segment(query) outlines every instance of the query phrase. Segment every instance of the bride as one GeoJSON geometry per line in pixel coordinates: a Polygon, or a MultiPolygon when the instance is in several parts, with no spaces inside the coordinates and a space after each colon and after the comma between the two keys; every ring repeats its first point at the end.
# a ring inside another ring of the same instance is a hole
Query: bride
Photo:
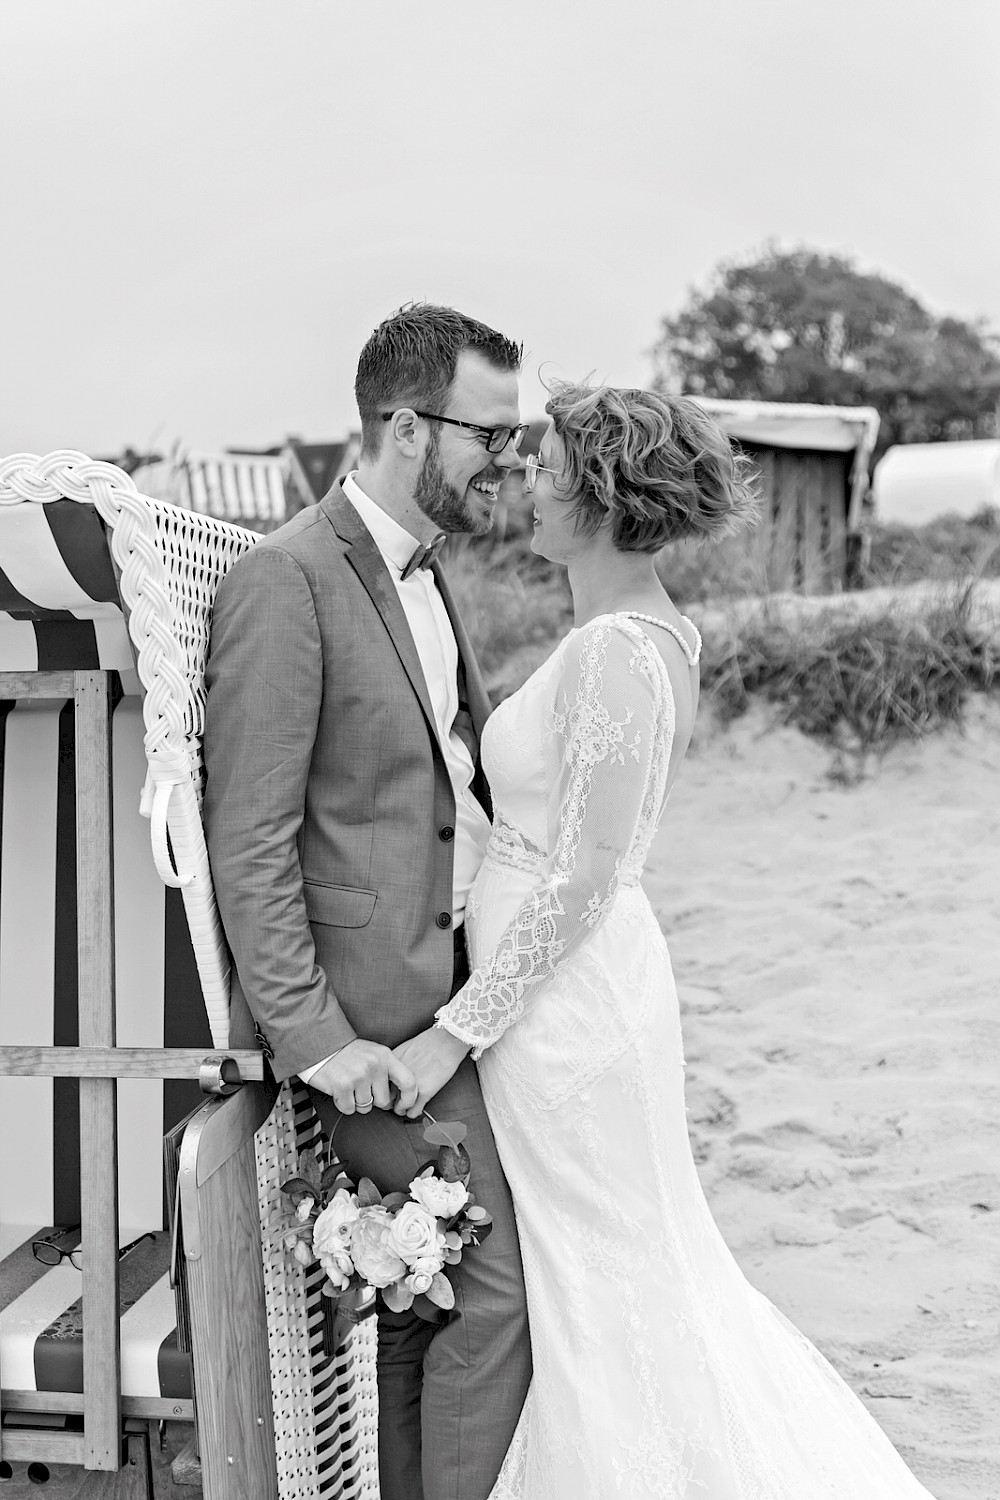
{"type": "Polygon", "coordinates": [[[524,489],[536,506],[533,550],[568,567],[577,624],[544,664],[489,719],[482,750],[497,813],[493,835],[468,908],[471,979],[438,1014],[437,1024],[474,1050],[495,1138],[517,1210],[529,1307],[535,1378],[491,1500],[593,1500],[700,1497],[704,1500],[914,1500],[927,1496],[860,1402],[807,1340],[745,1280],[715,1227],[699,1184],[686,1132],[680,1014],[666,944],[640,882],[646,856],[689,742],[698,698],[699,634],[672,604],[653,570],[655,554],[671,539],[716,536],[753,517],[754,501],[727,440],[695,403],[639,391],[557,385],[546,408],[552,417],[537,458],[528,458],[524,489]]]}

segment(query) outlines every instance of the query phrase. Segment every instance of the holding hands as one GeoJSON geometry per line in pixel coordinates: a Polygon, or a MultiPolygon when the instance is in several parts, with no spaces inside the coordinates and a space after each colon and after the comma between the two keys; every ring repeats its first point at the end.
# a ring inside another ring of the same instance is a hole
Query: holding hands
{"type": "Polygon", "coordinates": [[[416,1081],[416,1096],[410,1103],[402,1093],[393,1106],[395,1114],[413,1119],[419,1118],[427,1104],[451,1078],[470,1050],[469,1045],[440,1027],[431,1027],[400,1044],[394,1050],[393,1057],[416,1081]]]}
{"type": "Polygon", "coordinates": [[[356,1038],[327,1060],[310,1079],[311,1085],[331,1097],[340,1114],[368,1113],[372,1108],[389,1109],[393,1104],[392,1086],[399,1092],[396,1107],[397,1113],[412,1113],[421,1094],[414,1073],[400,1055],[384,1045],[356,1038]]]}
{"type": "Polygon", "coordinates": [[[426,1105],[451,1078],[469,1050],[468,1045],[441,1028],[431,1027],[393,1049],[371,1041],[355,1039],[327,1060],[310,1078],[311,1085],[332,1098],[338,1111],[343,1115],[364,1114],[375,1108],[394,1111],[397,1115],[415,1119],[420,1117],[426,1105]]]}

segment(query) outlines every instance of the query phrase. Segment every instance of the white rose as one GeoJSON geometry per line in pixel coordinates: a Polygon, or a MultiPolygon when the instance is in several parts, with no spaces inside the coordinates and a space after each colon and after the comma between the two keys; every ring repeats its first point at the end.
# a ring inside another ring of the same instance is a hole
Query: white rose
{"type": "Polygon", "coordinates": [[[315,1204],[315,1198],[311,1196],[306,1196],[300,1200],[296,1208],[295,1212],[297,1220],[301,1223],[305,1223],[309,1218],[315,1204]]]}
{"type": "Polygon", "coordinates": [[[460,1182],[446,1182],[435,1175],[424,1177],[417,1177],[409,1185],[410,1194],[414,1199],[436,1217],[450,1218],[465,1206],[469,1198],[468,1189],[460,1182]]]}
{"type": "Polygon", "coordinates": [[[334,1273],[348,1277],[354,1272],[354,1266],[350,1254],[346,1248],[339,1248],[330,1253],[325,1253],[319,1257],[321,1265],[331,1279],[336,1280],[334,1273]]]}
{"type": "Polygon", "coordinates": [[[443,1237],[439,1231],[436,1216],[421,1204],[411,1201],[402,1205],[395,1215],[389,1235],[388,1243],[393,1251],[410,1266],[419,1259],[441,1255],[443,1248],[443,1237]]]}
{"type": "Polygon", "coordinates": [[[303,1266],[307,1267],[313,1264],[315,1257],[307,1242],[303,1240],[298,1240],[295,1245],[293,1253],[296,1261],[303,1266]]]}
{"type": "Polygon", "coordinates": [[[411,1271],[416,1274],[424,1274],[432,1276],[443,1267],[443,1253],[438,1253],[433,1255],[418,1257],[410,1265],[411,1271]]]}
{"type": "Polygon", "coordinates": [[[319,1213],[313,1228],[313,1248],[319,1256],[332,1255],[335,1251],[344,1247],[350,1235],[351,1227],[360,1214],[356,1196],[342,1188],[337,1191],[329,1205],[319,1213]]]}
{"type": "Polygon", "coordinates": [[[415,1271],[405,1277],[404,1284],[414,1295],[426,1294],[433,1283],[433,1274],[415,1271]]]}
{"type": "Polygon", "coordinates": [[[350,1274],[354,1269],[348,1257],[344,1256],[346,1263],[346,1268],[340,1264],[340,1257],[325,1256],[320,1259],[322,1267],[328,1279],[337,1291],[343,1291],[348,1287],[350,1274]]]}

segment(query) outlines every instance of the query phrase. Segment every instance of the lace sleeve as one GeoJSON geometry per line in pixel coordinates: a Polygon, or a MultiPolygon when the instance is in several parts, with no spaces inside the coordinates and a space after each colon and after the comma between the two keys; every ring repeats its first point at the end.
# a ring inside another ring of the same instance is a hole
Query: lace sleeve
{"type": "Polygon", "coordinates": [[[663,666],[654,647],[641,630],[604,620],[579,633],[567,649],[553,715],[551,752],[555,771],[549,801],[549,848],[553,850],[549,876],[522,904],[492,955],[437,1014],[437,1024],[471,1045],[477,1058],[522,1014],[527,993],[558,970],[606,914],[621,882],[623,867],[644,827],[651,830],[659,812],[673,734],[673,703],[663,666]]]}

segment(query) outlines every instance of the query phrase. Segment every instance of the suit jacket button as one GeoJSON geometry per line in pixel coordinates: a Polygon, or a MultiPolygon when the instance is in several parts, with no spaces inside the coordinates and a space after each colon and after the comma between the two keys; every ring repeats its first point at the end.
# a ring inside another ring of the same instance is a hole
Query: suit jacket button
{"type": "Polygon", "coordinates": [[[455,833],[455,829],[450,826],[443,826],[439,832],[439,838],[443,841],[448,842],[454,839],[455,833]]]}
{"type": "Polygon", "coordinates": [[[444,929],[450,927],[452,923],[452,917],[450,913],[442,912],[437,915],[436,920],[438,927],[444,929]]]}

